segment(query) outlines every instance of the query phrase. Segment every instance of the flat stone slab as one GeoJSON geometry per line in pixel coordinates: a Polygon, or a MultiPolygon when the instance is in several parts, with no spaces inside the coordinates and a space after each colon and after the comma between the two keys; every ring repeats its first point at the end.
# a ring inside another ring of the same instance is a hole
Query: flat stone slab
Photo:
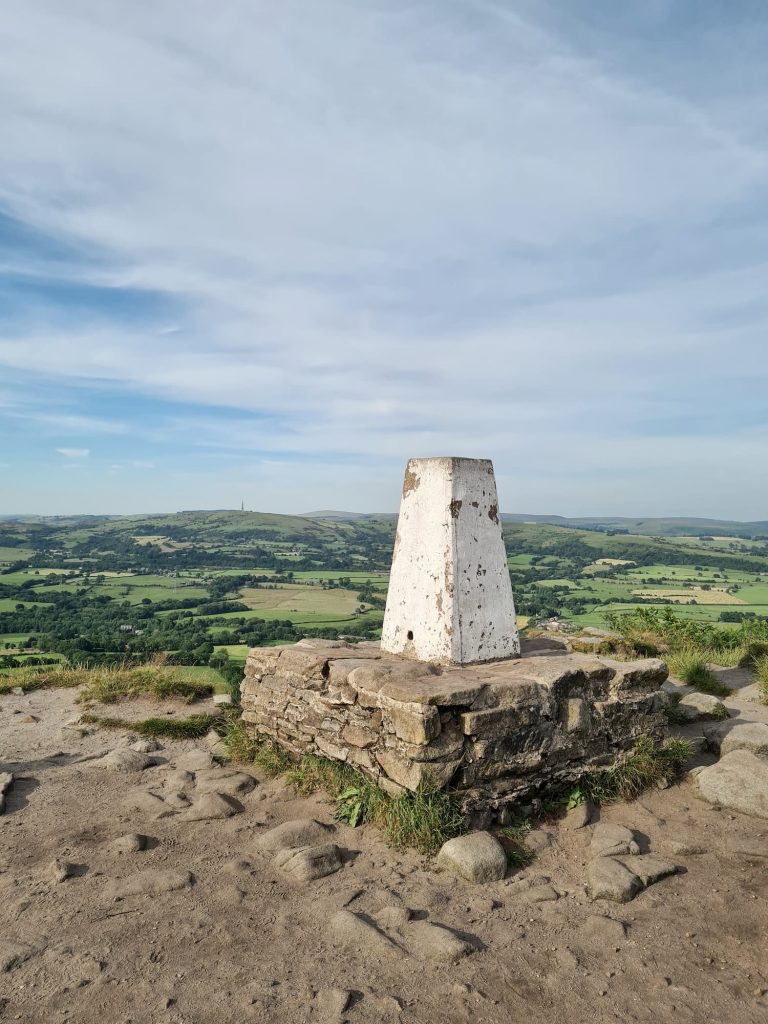
{"type": "Polygon", "coordinates": [[[726,754],[715,764],[700,771],[694,776],[694,787],[701,798],[714,805],[762,818],[768,818],[768,761],[747,750],[739,749],[726,754]]]}
{"type": "Polygon", "coordinates": [[[609,857],[630,854],[639,854],[639,849],[632,830],[619,824],[599,822],[595,827],[592,836],[590,847],[592,857],[609,857]]]}
{"type": "Polygon", "coordinates": [[[734,750],[746,750],[758,756],[768,756],[768,724],[756,722],[725,721],[719,724],[706,727],[703,731],[708,747],[722,756],[734,750]]]}
{"type": "Polygon", "coordinates": [[[588,864],[588,883],[591,899],[606,899],[616,902],[623,903],[631,901],[643,887],[642,881],[634,871],[618,860],[611,857],[597,857],[588,864]]]}
{"type": "Polygon", "coordinates": [[[438,854],[436,862],[437,866],[445,869],[472,883],[485,883],[499,880],[505,877],[507,869],[507,857],[504,849],[496,838],[487,832],[476,832],[449,840],[442,847],[438,854]]]}
{"type": "Polygon", "coordinates": [[[116,749],[101,757],[89,763],[93,766],[126,773],[142,771],[156,763],[156,759],[145,753],[126,747],[116,749]]]}
{"type": "Polygon", "coordinates": [[[310,847],[325,843],[332,832],[330,828],[313,819],[304,818],[287,821],[259,835],[255,843],[255,847],[262,852],[275,852],[286,849],[294,849],[310,847]]]}
{"type": "Polygon", "coordinates": [[[116,898],[124,898],[137,895],[158,895],[169,892],[187,889],[194,884],[195,878],[190,872],[171,869],[147,869],[121,880],[116,881],[110,884],[109,889],[110,894],[116,898]]]}
{"type": "Polygon", "coordinates": [[[288,848],[278,851],[274,859],[273,863],[294,881],[306,883],[337,872],[343,865],[340,849],[334,843],[327,843],[319,846],[292,849],[288,848]]]}
{"type": "Polygon", "coordinates": [[[679,710],[689,721],[708,720],[721,720],[728,714],[727,709],[720,699],[715,696],[694,691],[688,694],[681,699],[677,706],[679,710]]]}

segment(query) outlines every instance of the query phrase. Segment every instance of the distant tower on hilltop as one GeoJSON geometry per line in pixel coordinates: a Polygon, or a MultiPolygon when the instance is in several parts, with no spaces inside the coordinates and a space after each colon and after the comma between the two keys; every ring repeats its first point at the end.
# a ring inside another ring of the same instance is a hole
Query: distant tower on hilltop
{"type": "Polygon", "coordinates": [[[449,457],[409,460],[406,469],[381,640],[382,650],[408,657],[445,664],[466,664],[519,656],[520,648],[510,577],[503,540],[493,468],[490,461],[449,457]]]}

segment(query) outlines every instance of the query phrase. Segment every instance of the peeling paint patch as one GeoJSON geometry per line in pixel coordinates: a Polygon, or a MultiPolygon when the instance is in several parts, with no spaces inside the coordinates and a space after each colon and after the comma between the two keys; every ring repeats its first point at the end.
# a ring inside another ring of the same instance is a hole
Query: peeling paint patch
{"type": "Polygon", "coordinates": [[[459,499],[453,499],[450,503],[449,508],[453,519],[457,519],[459,515],[463,502],[459,499]]]}
{"type": "Polygon", "coordinates": [[[420,477],[411,469],[410,462],[406,468],[402,492],[402,496],[405,497],[413,491],[417,490],[420,484],[420,477]]]}

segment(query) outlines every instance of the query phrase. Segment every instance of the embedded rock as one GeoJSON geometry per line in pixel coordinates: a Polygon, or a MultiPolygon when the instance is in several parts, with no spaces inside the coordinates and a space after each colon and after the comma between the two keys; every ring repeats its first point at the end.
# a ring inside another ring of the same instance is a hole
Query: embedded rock
{"type": "Polygon", "coordinates": [[[195,780],[195,794],[201,794],[216,792],[228,796],[235,797],[246,794],[255,788],[256,780],[249,774],[221,768],[216,768],[197,772],[195,780]]]}
{"type": "Polygon", "coordinates": [[[117,838],[108,843],[107,846],[110,852],[119,854],[140,852],[146,849],[147,843],[147,836],[136,833],[132,833],[117,838]]]}
{"type": "Polygon", "coordinates": [[[677,706],[680,712],[688,721],[709,720],[720,720],[728,716],[727,707],[715,696],[694,691],[681,699],[677,706]]]}
{"type": "Polygon", "coordinates": [[[189,872],[170,869],[147,869],[129,877],[112,883],[107,891],[114,898],[120,899],[136,895],[159,895],[167,892],[178,891],[191,887],[195,880],[193,875],[189,872]]]}
{"type": "Polygon", "coordinates": [[[332,829],[312,819],[295,819],[283,823],[259,835],[254,845],[258,849],[265,853],[278,851],[284,849],[295,849],[313,846],[326,842],[332,829]]]}
{"type": "Polygon", "coordinates": [[[756,755],[764,757],[768,756],[768,725],[760,722],[749,722],[725,721],[715,725],[707,727],[703,730],[707,745],[710,749],[722,756],[735,750],[746,750],[756,755]]]}
{"type": "Polygon", "coordinates": [[[93,766],[104,768],[115,771],[119,771],[128,773],[139,772],[155,764],[155,759],[147,754],[126,747],[116,749],[101,757],[89,763],[93,766]]]}
{"type": "Polygon", "coordinates": [[[588,881],[589,891],[592,899],[605,899],[621,903],[630,902],[644,886],[641,880],[628,866],[613,858],[600,856],[592,860],[588,866],[588,881]]]}
{"type": "Polygon", "coordinates": [[[715,764],[701,770],[694,776],[694,786],[699,796],[711,804],[757,817],[768,818],[768,760],[759,757],[747,750],[739,749],[726,754],[715,764]]]}
{"type": "Polygon", "coordinates": [[[448,928],[425,921],[414,921],[408,925],[405,935],[405,939],[407,947],[411,953],[434,961],[446,963],[455,963],[472,952],[474,948],[465,940],[448,928]]]}
{"type": "Polygon", "coordinates": [[[329,843],[318,846],[295,849],[287,848],[279,851],[275,857],[273,863],[292,879],[299,882],[309,882],[326,876],[339,870],[343,865],[339,848],[334,844],[329,843]]]}
{"type": "Polygon", "coordinates": [[[496,838],[487,832],[475,832],[467,835],[457,837],[446,842],[439,851],[436,862],[437,866],[445,869],[472,883],[485,883],[503,879],[507,869],[507,857],[504,849],[496,838]]]}
{"type": "Polygon", "coordinates": [[[590,850],[593,857],[609,857],[628,854],[639,854],[639,848],[634,838],[634,834],[631,829],[617,824],[600,822],[596,825],[592,836],[590,850]]]}
{"type": "Polygon", "coordinates": [[[191,772],[195,772],[212,767],[212,759],[210,753],[204,750],[198,748],[181,755],[175,761],[176,768],[191,772]]]}
{"type": "Polygon", "coordinates": [[[620,858],[621,863],[638,877],[644,886],[647,887],[665,877],[675,874],[678,869],[674,863],[651,854],[620,858]]]}
{"type": "Polygon", "coordinates": [[[373,923],[363,916],[341,909],[331,917],[329,923],[329,933],[332,941],[338,945],[363,952],[377,958],[382,957],[402,956],[405,951],[373,923]]]}
{"type": "Polygon", "coordinates": [[[225,819],[242,812],[242,807],[235,801],[221,793],[213,791],[203,795],[181,814],[180,818],[186,821],[200,821],[225,819]]]}
{"type": "Polygon", "coordinates": [[[130,749],[143,753],[149,753],[162,749],[160,744],[155,739],[144,738],[146,739],[140,739],[130,744],[130,749]]]}

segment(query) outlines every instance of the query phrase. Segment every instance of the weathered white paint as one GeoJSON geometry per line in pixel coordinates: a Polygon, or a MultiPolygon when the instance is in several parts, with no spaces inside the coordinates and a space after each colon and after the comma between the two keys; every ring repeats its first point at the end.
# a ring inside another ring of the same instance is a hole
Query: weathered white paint
{"type": "Polygon", "coordinates": [[[409,460],[406,469],[381,644],[383,650],[441,664],[464,664],[518,656],[520,649],[511,585],[499,518],[497,492],[491,460],[444,457],[409,460]]]}

